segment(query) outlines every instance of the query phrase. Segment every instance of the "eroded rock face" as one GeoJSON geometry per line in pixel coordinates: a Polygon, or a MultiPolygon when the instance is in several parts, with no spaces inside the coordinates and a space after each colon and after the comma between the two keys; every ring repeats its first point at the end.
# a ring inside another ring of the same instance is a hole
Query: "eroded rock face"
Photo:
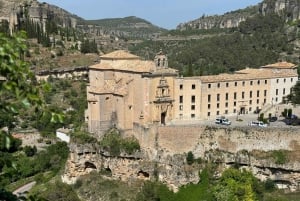
{"type": "Polygon", "coordinates": [[[200,158],[204,161],[210,161],[218,164],[225,169],[232,165],[236,165],[249,170],[261,180],[269,178],[275,181],[279,187],[286,188],[292,191],[297,190],[300,179],[300,130],[294,127],[282,129],[278,128],[250,128],[225,128],[206,126],[193,126],[170,126],[154,127],[147,129],[138,129],[134,134],[140,143],[141,151],[131,155],[122,154],[118,157],[114,157],[107,153],[100,150],[99,147],[91,145],[79,145],[71,144],[70,147],[71,152],[66,165],[65,173],[62,178],[64,182],[70,183],[74,183],[79,176],[87,174],[92,170],[108,172],[112,178],[130,182],[131,180],[140,179],[146,180],[151,179],[156,179],[168,185],[172,190],[177,191],[179,187],[191,183],[195,183],[199,182],[199,171],[201,171],[201,165],[188,165],[186,161],[187,152],[191,151],[196,158],[200,158]],[[278,161],[270,154],[275,150],[285,150],[287,154],[285,161],[278,161]]]}

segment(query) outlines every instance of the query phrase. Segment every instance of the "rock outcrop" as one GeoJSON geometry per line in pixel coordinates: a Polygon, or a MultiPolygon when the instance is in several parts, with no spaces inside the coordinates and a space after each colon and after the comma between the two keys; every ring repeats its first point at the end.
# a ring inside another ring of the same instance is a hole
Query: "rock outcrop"
{"type": "Polygon", "coordinates": [[[300,148],[300,131],[295,128],[287,128],[283,129],[275,128],[254,129],[244,128],[228,128],[193,125],[187,126],[170,126],[143,128],[135,128],[135,137],[139,140],[141,147],[141,151],[131,155],[122,154],[118,157],[114,157],[100,150],[97,146],[87,145],[81,146],[72,144],[70,147],[71,153],[65,169],[65,173],[62,178],[66,183],[74,183],[79,176],[87,174],[93,170],[100,171],[104,170],[110,172],[113,179],[118,179],[129,182],[133,179],[157,179],[166,184],[176,192],[180,186],[190,183],[196,183],[200,180],[199,175],[202,165],[188,165],[186,161],[187,152],[191,151],[196,158],[200,158],[204,161],[209,161],[217,163],[224,169],[229,166],[236,165],[248,169],[253,172],[256,176],[262,180],[269,178],[274,180],[279,187],[287,189],[291,191],[299,190],[297,185],[300,181],[300,156],[299,152],[300,148]],[[284,155],[284,160],[279,161],[274,154],[278,152],[284,155]]]}
{"type": "Polygon", "coordinates": [[[263,2],[257,5],[231,12],[225,13],[224,15],[206,16],[208,17],[202,16],[202,17],[192,21],[180,24],[176,28],[180,30],[195,29],[203,29],[224,28],[231,28],[238,27],[240,23],[244,21],[248,18],[257,14],[267,15],[265,14],[275,13],[279,15],[284,17],[288,21],[300,20],[300,2],[296,0],[264,0],[263,2]]]}

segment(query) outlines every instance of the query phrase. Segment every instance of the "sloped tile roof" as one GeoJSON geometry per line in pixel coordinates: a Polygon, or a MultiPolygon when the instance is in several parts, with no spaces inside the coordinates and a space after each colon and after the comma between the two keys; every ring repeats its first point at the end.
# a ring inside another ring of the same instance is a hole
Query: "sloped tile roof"
{"type": "Polygon", "coordinates": [[[273,68],[286,69],[295,68],[296,66],[295,64],[287,62],[283,61],[285,62],[278,62],[273,64],[265,65],[267,66],[262,66],[262,68],[273,68]]]}

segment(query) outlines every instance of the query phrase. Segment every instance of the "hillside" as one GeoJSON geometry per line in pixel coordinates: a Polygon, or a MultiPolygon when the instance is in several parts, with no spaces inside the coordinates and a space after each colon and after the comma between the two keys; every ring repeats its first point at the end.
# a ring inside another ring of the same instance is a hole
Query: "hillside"
{"type": "Polygon", "coordinates": [[[122,36],[128,37],[130,38],[137,37],[139,38],[152,37],[162,32],[166,31],[167,30],[158,27],[143,19],[133,16],[128,16],[130,17],[118,18],[105,19],[95,20],[89,20],[85,21],[89,24],[93,24],[96,25],[99,29],[103,29],[108,31],[109,32],[117,32],[122,36]]]}

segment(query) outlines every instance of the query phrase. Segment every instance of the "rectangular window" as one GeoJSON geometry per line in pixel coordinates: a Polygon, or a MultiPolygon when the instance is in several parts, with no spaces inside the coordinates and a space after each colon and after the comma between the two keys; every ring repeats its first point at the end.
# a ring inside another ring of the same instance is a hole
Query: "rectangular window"
{"type": "Polygon", "coordinates": [[[257,97],[259,97],[259,90],[257,90],[257,97]]]}
{"type": "Polygon", "coordinates": [[[195,103],[195,96],[193,96],[195,95],[191,96],[191,103],[195,103]]]}
{"type": "Polygon", "coordinates": [[[179,96],[179,103],[183,103],[183,96],[179,96]]]}
{"type": "Polygon", "coordinates": [[[220,88],[220,83],[217,83],[217,87],[220,88]]]}
{"type": "Polygon", "coordinates": [[[236,109],[233,109],[233,113],[236,113],[236,109]]]}
{"type": "Polygon", "coordinates": [[[260,80],[259,81],[258,79],[257,84],[260,85],[260,80]]]}
{"type": "Polygon", "coordinates": [[[216,115],[219,115],[221,113],[218,111],[217,110],[216,115]]]}
{"type": "Polygon", "coordinates": [[[191,118],[195,118],[195,114],[191,114],[191,118]]]}
{"type": "Polygon", "coordinates": [[[243,81],[242,84],[242,86],[245,86],[245,81],[243,81]]]}
{"type": "Polygon", "coordinates": [[[226,83],[226,87],[229,87],[229,83],[226,83]]]}
{"type": "Polygon", "coordinates": [[[181,91],[183,89],[183,85],[181,83],[179,87],[180,89],[181,91]]]}
{"type": "Polygon", "coordinates": [[[285,84],[286,80],[284,77],[284,82],[285,84]]]}
{"type": "Polygon", "coordinates": [[[235,82],[235,86],[237,86],[237,82],[235,82]]]}
{"type": "Polygon", "coordinates": [[[234,99],[237,99],[237,94],[238,93],[234,92],[234,99]]]}
{"type": "Polygon", "coordinates": [[[257,104],[259,104],[259,99],[257,99],[257,104]]]}
{"type": "Polygon", "coordinates": [[[211,109],[211,105],[209,103],[208,105],[208,109],[211,109]]]}
{"type": "Polygon", "coordinates": [[[293,82],[293,78],[291,78],[291,82],[293,82]]]}
{"type": "Polygon", "coordinates": [[[252,107],[249,107],[249,112],[253,111],[252,110],[252,107]]]}
{"type": "Polygon", "coordinates": [[[228,114],[228,110],[225,110],[225,114],[228,114]]]}
{"type": "Polygon", "coordinates": [[[249,100],[249,104],[252,105],[252,100],[249,100]]]}
{"type": "Polygon", "coordinates": [[[264,96],[267,96],[267,90],[264,90],[264,96]]]}
{"type": "Polygon", "coordinates": [[[208,112],[207,114],[208,118],[210,116],[210,112],[208,112]]]}
{"type": "Polygon", "coordinates": [[[220,101],[220,94],[217,94],[217,101],[220,101]]]}
{"type": "Polygon", "coordinates": [[[283,88],[283,95],[285,95],[285,88],[283,88]]]}
{"type": "Polygon", "coordinates": [[[228,100],[228,94],[227,92],[225,96],[226,100],[228,100]]]}
{"type": "Polygon", "coordinates": [[[208,88],[211,88],[211,84],[208,84],[208,88]]]}
{"type": "Polygon", "coordinates": [[[250,85],[253,85],[253,81],[250,81],[250,85]]]}
{"type": "Polygon", "coordinates": [[[276,89],[276,95],[278,95],[278,89],[276,89]]]}
{"type": "Polygon", "coordinates": [[[279,83],[279,79],[277,79],[276,82],[279,83]]]}
{"type": "Polygon", "coordinates": [[[245,92],[242,92],[242,99],[246,98],[245,97],[245,92]]]}
{"type": "Polygon", "coordinates": [[[267,84],[267,80],[265,80],[265,84],[267,84]]]}
{"type": "Polygon", "coordinates": [[[195,84],[192,84],[192,89],[195,89],[196,88],[195,84]]]}
{"type": "Polygon", "coordinates": [[[179,108],[180,111],[184,110],[183,109],[183,105],[180,105],[179,108]]]}
{"type": "Polygon", "coordinates": [[[217,103],[217,108],[219,108],[219,103],[217,103]]]}
{"type": "Polygon", "coordinates": [[[236,101],[234,101],[234,108],[236,105],[236,101]]]}
{"type": "Polygon", "coordinates": [[[264,104],[266,104],[266,99],[264,99],[264,104]]]}
{"type": "Polygon", "coordinates": [[[252,91],[250,91],[249,97],[252,98],[252,91]]]}
{"type": "Polygon", "coordinates": [[[191,110],[195,110],[195,105],[191,105],[191,110]]]}
{"type": "Polygon", "coordinates": [[[226,102],[225,105],[226,109],[228,106],[228,102],[226,102]]]}
{"type": "Polygon", "coordinates": [[[208,102],[212,101],[211,100],[211,95],[209,93],[208,98],[208,102]]]}

